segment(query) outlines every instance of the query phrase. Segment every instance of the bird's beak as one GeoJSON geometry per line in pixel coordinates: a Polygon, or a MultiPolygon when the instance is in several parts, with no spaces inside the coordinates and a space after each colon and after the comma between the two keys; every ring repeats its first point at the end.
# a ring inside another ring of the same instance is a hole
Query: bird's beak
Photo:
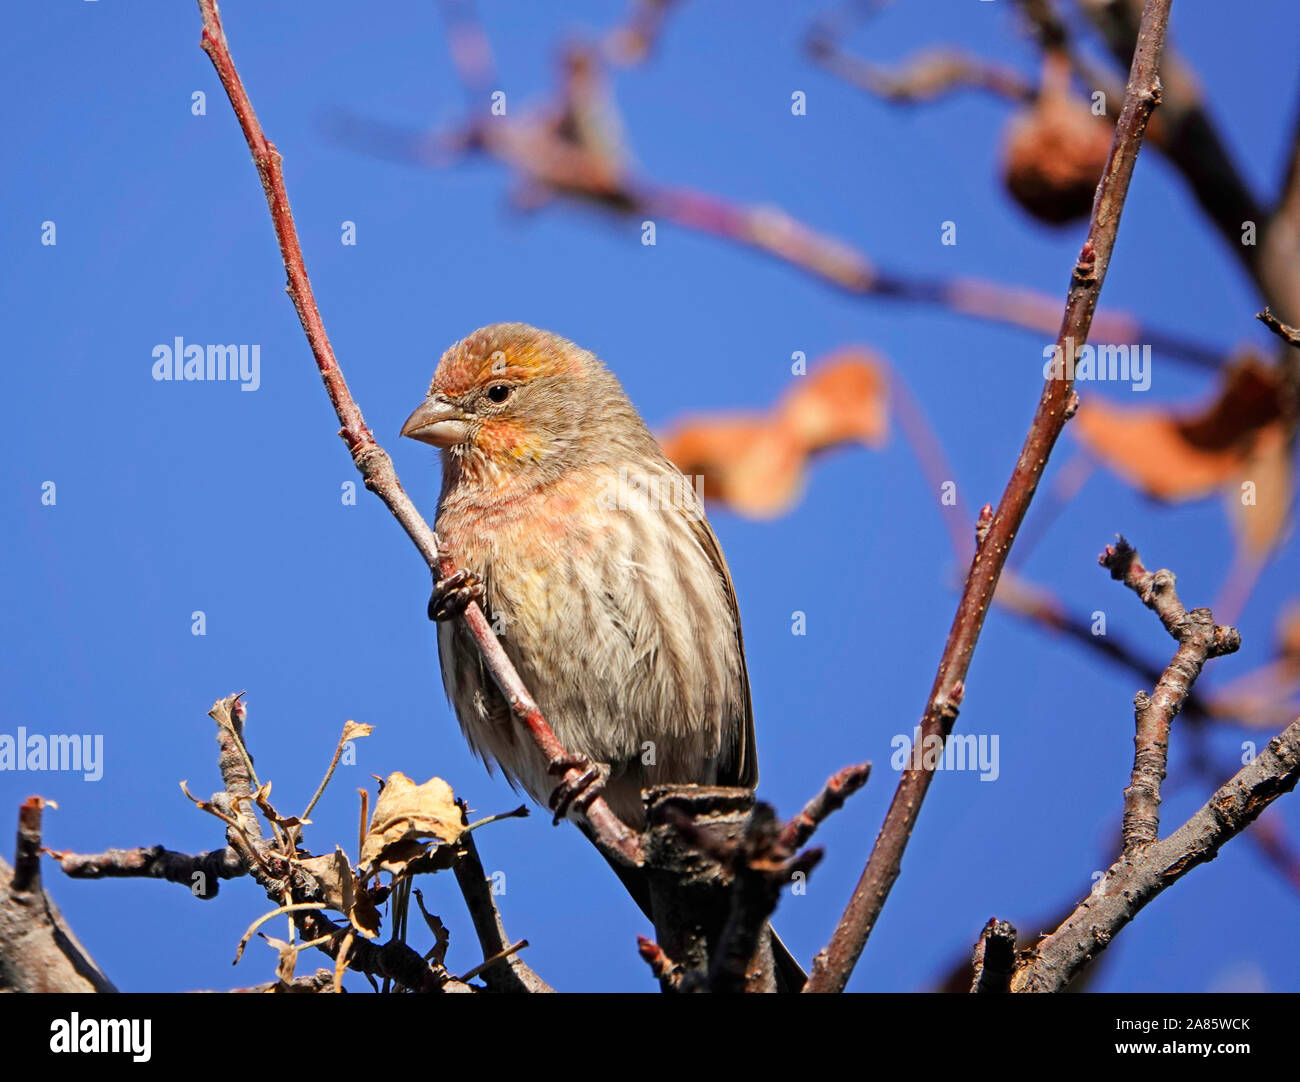
{"type": "Polygon", "coordinates": [[[453,403],[438,395],[431,395],[407,418],[399,435],[440,447],[448,447],[465,442],[468,437],[468,423],[463,413],[453,403]]]}

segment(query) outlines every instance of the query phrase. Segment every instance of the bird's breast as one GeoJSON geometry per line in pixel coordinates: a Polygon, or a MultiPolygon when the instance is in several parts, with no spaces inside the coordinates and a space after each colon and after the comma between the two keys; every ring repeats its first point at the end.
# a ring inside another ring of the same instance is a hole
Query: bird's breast
{"type": "MultiPolygon", "coordinates": [[[[744,680],[734,612],[719,575],[681,508],[619,493],[620,471],[586,471],[512,500],[481,507],[451,491],[443,499],[436,528],[458,563],[484,579],[488,619],[566,749],[612,765],[649,763],[648,779],[707,782],[724,737],[744,717],[744,680]]],[[[481,755],[496,761],[540,800],[554,783],[512,719],[492,709],[496,689],[487,685],[472,648],[456,647],[447,628],[440,636],[445,681],[465,732],[481,755]]]]}

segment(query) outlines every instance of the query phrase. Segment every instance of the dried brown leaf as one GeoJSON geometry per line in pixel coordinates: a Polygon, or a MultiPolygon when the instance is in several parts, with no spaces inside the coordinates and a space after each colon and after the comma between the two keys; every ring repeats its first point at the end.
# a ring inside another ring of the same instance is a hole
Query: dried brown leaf
{"type": "Polygon", "coordinates": [[[1276,371],[1256,357],[1247,355],[1225,373],[1223,386],[1212,402],[1198,411],[1184,412],[1163,407],[1134,409],[1119,406],[1102,398],[1091,398],[1082,404],[1072,431],[1104,463],[1150,497],[1171,502],[1200,498],[1238,477],[1266,429],[1280,424],[1282,406],[1280,384],[1276,371]]]}
{"type": "Polygon", "coordinates": [[[808,458],[815,453],[852,442],[875,447],[883,444],[888,428],[886,363],[862,347],[847,347],[826,357],[767,414],[739,414],[705,417],[681,423],[662,440],[664,450],[687,476],[702,476],[704,496],[753,517],[771,517],[790,509],[801,494],[808,458]]]}
{"type": "Polygon", "coordinates": [[[368,938],[375,938],[380,926],[380,916],[369,895],[357,878],[341,848],[337,846],[333,853],[301,860],[299,864],[320,883],[327,906],[347,916],[353,927],[368,938]]]}
{"type": "Polygon", "coordinates": [[[348,720],[345,725],[341,739],[342,743],[368,736],[373,732],[373,726],[364,723],[360,723],[353,720],[348,720]]]}
{"type": "Polygon", "coordinates": [[[401,876],[409,863],[425,853],[431,840],[450,845],[458,840],[464,828],[461,809],[457,806],[451,786],[436,776],[420,786],[398,771],[387,778],[382,791],[377,798],[368,831],[362,843],[361,865],[367,872],[378,870],[401,876]]]}
{"type": "Polygon", "coordinates": [[[277,978],[287,984],[293,982],[298,955],[298,951],[295,946],[281,939],[258,933],[278,954],[277,969],[277,978]]]}

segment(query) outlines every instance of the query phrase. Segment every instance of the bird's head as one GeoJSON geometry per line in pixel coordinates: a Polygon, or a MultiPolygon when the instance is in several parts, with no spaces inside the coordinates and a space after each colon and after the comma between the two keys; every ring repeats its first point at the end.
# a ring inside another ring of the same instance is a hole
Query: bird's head
{"type": "Polygon", "coordinates": [[[424,402],[406,420],[400,434],[442,448],[447,475],[503,485],[526,475],[539,483],[579,463],[588,463],[606,453],[610,428],[638,443],[651,438],[614,377],[593,354],[558,336],[523,323],[498,323],[479,329],[448,349],[441,359],[424,402]]]}

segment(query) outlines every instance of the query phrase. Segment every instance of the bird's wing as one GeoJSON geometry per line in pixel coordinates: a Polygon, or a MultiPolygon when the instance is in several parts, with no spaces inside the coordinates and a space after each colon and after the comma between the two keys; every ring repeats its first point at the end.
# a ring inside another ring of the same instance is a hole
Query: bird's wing
{"type": "Polygon", "coordinates": [[[739,654],[744,713],[743,726],[733,729],[732,746],[724,749],[719,764],[718,784],[756,788],[758,781],[758,768],[752,702],[737,602],[731,576],[715,533],[700,508],[700,514],[689,517],[693,534],[720,577],[733,620],[739,654]]]}

